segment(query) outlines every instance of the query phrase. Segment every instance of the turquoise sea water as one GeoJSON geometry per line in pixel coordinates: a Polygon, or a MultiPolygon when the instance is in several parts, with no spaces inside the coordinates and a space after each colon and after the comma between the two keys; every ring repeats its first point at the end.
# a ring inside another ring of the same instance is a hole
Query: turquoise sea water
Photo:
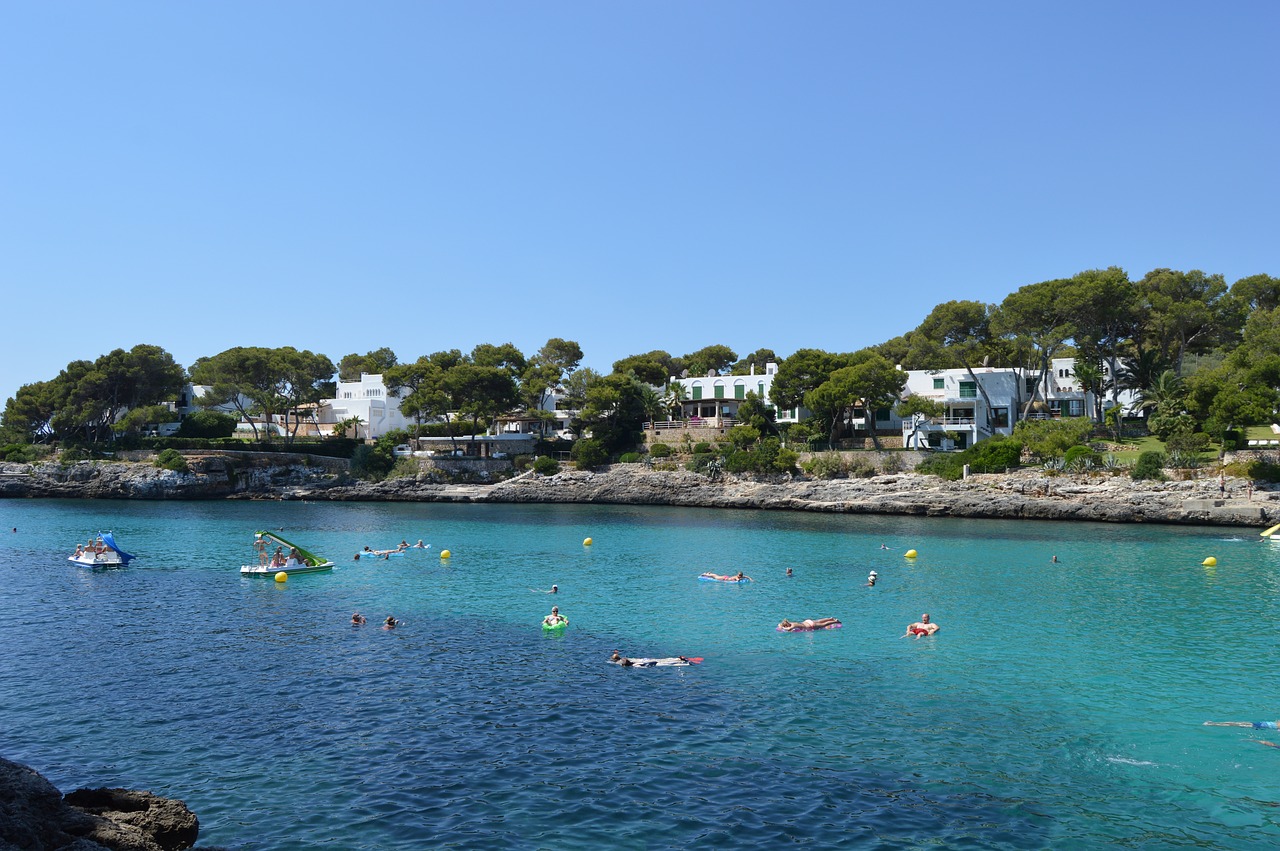
{"type": "Polygon", "coordinates": [[[1203,726],[1202,721],[1280,719],[1276,688],[1280,546],[1257,543],[1257,530],[971,521],[626,507],[4,501],[0,513],[0,754],[32,765],[64,789],[97,784],[143,788],[184,800],[201,816],[201,842],[241,849],[932,847],[960,848],[1167,847],[1269,848],[1280,844],[1280,751],[1258,744],[1280,733],[1203,726]],[[255,528],[269,528],[338,562],[335,572],[275,582],[238,576],[255,528]],[[90,571],[65,561],[71,548],[102,528],[140,558],[126,570],[90,571]],[[612,649],[632,656],[704,656],[695,667],[625,670],[605,662],[612,649]],[[377,562],[350,560],[363,545],[388,546],[424,538],[434,549],[377,562]],[[779,619],[839,616],[845,628],[806,634],[777,633],[779,619]],[[572,621],[565,634],[543,634],[538,623],[554,602],[572,621]],[[744,571],[757,581],[740,586],[696,581],[701,571],[744,571]],[[899,638],[924,610],[943,628],[932,638],[899,638]],[[376,626],[389,613],[407,622],[394,632],[376,626]],[[349,626],[354,610],[369,616],[367,627],[349,626]]]}

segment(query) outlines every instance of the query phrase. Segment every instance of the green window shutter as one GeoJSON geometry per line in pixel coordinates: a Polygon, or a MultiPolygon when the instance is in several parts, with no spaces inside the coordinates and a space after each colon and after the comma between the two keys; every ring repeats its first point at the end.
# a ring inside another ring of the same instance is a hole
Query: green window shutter
{"type": "Polygon", "coordinates": [[[695,384],[692,389],[692,400],[702,400],[702,389],[701,385],[695,384]]]}
{"type": "Polygon", "coordinates": [[[740,383],[734,385],[734,398],[740,400],[745,400],[746,386],[740,383]]]}
{"type": "Polygon", "coordinates": [[[719,399],[725,399],[725,389],[723,384],[718,384],[713,387],[714,393],[714,398],[719,399]]]}

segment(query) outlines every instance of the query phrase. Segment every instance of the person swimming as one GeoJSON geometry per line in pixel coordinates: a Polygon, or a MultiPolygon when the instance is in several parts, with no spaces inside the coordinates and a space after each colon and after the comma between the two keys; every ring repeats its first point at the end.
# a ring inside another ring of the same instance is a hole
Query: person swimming
{"type": "Polygon", "coordinates": [[[780,630],[789,632],[794,631],[808,631],[824,629],[834,626],[842,626],[841,620],[835,618],[827,617],[816,619],[807,619],[798,622],[794,622],[784,618],[777,627],[780,630]]]}
{"type": "Polygon", "coordinates": [[[936,623],[932,623],[928,613],[923,613],[920,621],[910,624],[902,637],[909,635],[913,635],[916,639],[923,635],[932,635],[938,631],[939,627],[936,623]]]}

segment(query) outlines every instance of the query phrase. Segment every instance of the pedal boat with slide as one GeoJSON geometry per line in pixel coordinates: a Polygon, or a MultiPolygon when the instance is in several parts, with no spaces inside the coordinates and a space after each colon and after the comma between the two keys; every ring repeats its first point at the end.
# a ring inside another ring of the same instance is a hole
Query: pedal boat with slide
{"type": "Polygon", "coordinates": [[[78,548],[77,552],[69,557],[69,561],[84,567],[97,568],[117,568],[127,566],[135,556],[121,550],[116,543],[111,532],[100,532],[90,548],[78,548]]]}
{"type": "Polygon", "coordinates": [[[255,541],[272,542],[283,548],[290,550],[297,550],[299,557],[297,561],[288,561],[283,565],[271,565],[270,560],[262,564],[247,564],[240,567],[240,574],[247,576],[259,576],[272,577],[282,572],[289,576],[332,571],[334,562],[295,545],[274,533],[263,531],[255,532],[255,541]]]}

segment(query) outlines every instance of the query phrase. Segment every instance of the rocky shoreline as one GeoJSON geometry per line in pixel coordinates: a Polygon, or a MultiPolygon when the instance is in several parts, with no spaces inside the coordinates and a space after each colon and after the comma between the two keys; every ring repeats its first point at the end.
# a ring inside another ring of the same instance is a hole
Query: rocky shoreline
{"type": "Polygon", "coordinates": [[[82,789],[63,795],[50,781],[28,766],[0,758],[0,848],[33,851],[179,851],[193,847],[198,837],[199,825],[197,817],[180,801],[160,797],[150,793],[113,788],[82,789]]]}
{"type": "Polygon", "coordinates": [[[1267,526],[1280,522],[1280,495],[1262,487],[1253,492],[1245,480],[1227,478],[1224,490],[1215,476],[1163,482],[1133,481],[1126,474],[1054,475],[1034,470],[972,476],[956,483],[914,473],[885,474],[867,478],[822,480],[795,478],[763,481],[726,475],[717,481],[686,471],[654,471],[637,464],[612,466],[598,472],[566,471],[547,477],[530,472],[493,484],[449,484],[427,473],[374,483],[350,480],[338,465],[310,457],[244,453],[236,456],[190,455],[188,472],[163,471],[144,461],[91,462],[28,464],[0,463],[0,498],[240,499],[298,499],[314,501],[400,501],[492,503],[583,503],[784,510],[970,518],[1060,520],[1242,526],[1267,526]]]}

